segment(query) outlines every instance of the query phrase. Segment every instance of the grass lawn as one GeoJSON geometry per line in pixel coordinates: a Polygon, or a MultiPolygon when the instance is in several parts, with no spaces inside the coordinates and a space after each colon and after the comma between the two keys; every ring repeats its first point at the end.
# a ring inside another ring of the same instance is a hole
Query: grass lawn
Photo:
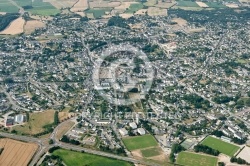
{"type": "Polygon", "coordinates": [[[231,157],[236,153],[239,148],[238,146],[228,143],[216,138],[209,136],[202,142],[202,144],[217,150],[222,153],[227,155],[231,157]]]}
{"type": "Polygon", "coordinates": [[[144,158],[145,157],[151,157],[160,155],[161,154],[160,151],[162,150],[156,147],[153,148],[150,148],[141,150],[141,152],[144,158]]]}
{"type": "Polygon", "coordinates": [[[77,152],[68,150],[60,149],[53,151],[53,155],[59,156],[67,166],[106,166],[131,166],[133,165],[129,163],[124,161],[112,159],[100,156],[84,153],[77,152]]]}
{"type": "Polygon", "coordinates": [[[177,164],[188,166],[217,166],[217,160],[219,160],[215,157],[210,156],[206,155],[202,155],[193,153],[186,152],[182,152],[178,154],[177,160],[177,164]]]}
{"type": "Polygon", "coordinates": [[[7,0],[0,0],[0,12],[15,13],[17,13],[19,10],[17,7],[7,0]]]}
{"type": "Polygon", "coordinates": [[[141,149],[149,147],[156,146],[158,145],[156,141],[152,135],[145,135],[143,136],[139,136],[124,138],[123,141],[125,145],[128,149],[128,150],[133,151],[131,150],[141,149]]]}
{"type": "Polygon", "coordinates": [[[47,110],[47,111],[36,113],[30,113],[29,117],[29,121],[24,124],[25,125],[14,126],[13,129],[14,129],[19,133],[21,134],[22,133],[31,135],[40,133],[44,131],[43,125],[44,126],[50,124],[52,124],[54,121],[54,115],[55,111],[53,110],[47,110]]]}
{"type": "Polygon", "coordinates": [[[129,13],[134,13],[141,9],[143,9],[144,5],[141,3],[137,3],[135,4],[131,4],[127,10],[124,12],[129,13]]]}

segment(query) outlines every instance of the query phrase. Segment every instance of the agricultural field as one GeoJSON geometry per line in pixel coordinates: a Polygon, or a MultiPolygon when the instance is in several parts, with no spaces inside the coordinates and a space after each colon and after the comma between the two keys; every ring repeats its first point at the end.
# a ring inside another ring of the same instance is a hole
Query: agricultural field
{"type": "Polygon", "coordinates": [[[158,2],[158,0],[149,0],[143,4],[146,6],[153,6],[157,4],[158,2]]]}
{"type": "Polygon", "coordinates": [[[106,11],[107,12],[109,13],[111,10],[111,8],[101,8],[99,9],[90,9],[85,11],[85,13],[92,13],[95,19],[96,18],[101,18],[104,14],[105,16],[106,11]]]}
{"type": "Polygon", "coordinates": [[[149,7],[148,10],[148,15],[151,16],[166,16],[167,14],[167,9],[163,9],[155,7],[149,7]]]}
{"type": "Polygon", "coordinates": [[[154,146],[157,146],[157,143],[155,139],[152,135],[146,135],[142,136],[137,136],[133,137],[123,138],[123,141],[125,145],[128,149],[128,150],[133,151],[131,150],[141,149],[154,146]]]}
{"type": "Polygon", "coordinates": [[[143,9],[143,7],[144,7],[142,3],[138,3],[136,4],[131,4],[127,10],[124,12],[129,13],[134,13],[141,9],[143,9]]]}
{"type": "Polygon", "coordinates": [[[60,13],[60,10],[53,6],[49,1],[37,0],[14,0],[19,6],[24,8],[24,10],[29,12],[34,15],[38,15],[47,16],[54,15],[60,13]]]}
{"type": "Polygon", "coordinates": [[[54,121],[54,117],[55,111],[53,110],[47,110],[47,111],[35,113],[30,113],[29,117],[29,121],[27,122],[23,125],[17,126],[15,126],[11,129],[18,131],[16,132],[21,134],[23,133],[25,134],[32,135],[37,134],[42,132],[46,130],[45,129],[44,126],[52,124],[54,121]]]}
{"type": "Polygon", "coordinates": [[[177,2],[177,6],[186,7],[200,7],[196,2],[190,1],[178,0],[180,1],[175,1],[177,2]]]}
{"type": "Polygon", "coordinates": [[[178,155],[177,160],[177,164],[188,166],[217,166],[217,162],[219,160],[215,157],[210,156],[206,155],[197,154],[188,152],[180,152],[178,155]]]}
{"type": "Polygon", "coordinates": [[[39,146],[33,143],[26,143],[18,141],[5,138],[4,139],[0,139],[0,146],[1,150],[3,147],[3,151],[1,153],[0,157],[0,161],[1,165],[10,166],[10,165],[23,166],[27,166],[30,161],[35,153],[38,147],[39,146]]]}
{"type": "Polygon", "coordinates": [[[53,151],[53,155],[59,156],[62,160],[67,166],[81,166],[85,165],[98,166],[131,166],[133,165],[129,163],[124,161],[112,159],[100,156],[84,153],[76,152],[68,150],[60,149],[53,151]]]}
{"type": "Polygon", "coordinates": [[[200,2],[196,1],[197,4],[201,7],[205,8],[209,7],[206,3],[202,2],[200,2]]]}
{"type": "Polygon", "coordinates": [[[18,18],[11,22],[9,26],[2,31],[0,33],[2,35],[15,35],[23,33],[24,31],[25,20],[21,17],[18,18]]]}
{"type": "Polygon", "coordinates": [[[55,8],[59,9],[66,8],[70,8],[74,6],[74,4],[76,4],[78,0],[46,0],[46,2],[48,2],[52,4],[55,8]]]}
{"type": "Polygon", "coordinates": [[[94,8],[112,8],[117,7],[121,5],[121,2],[117,2],[103,1],[97,1],[93,0],[95,1],[89,2],[89,4],[91,9],[94,8]]]}
{"type": "Polygon", "coordinates": [[[216,138],[209,136],[201,143],[201,144],[205,145],[213,149],[218,150],[218,151],[231,157],[239,150],[239,147],[235,145],[228,143],[216,138]]]}
{"type": "Polygon", "coordinates": [[[88,1],[89,0],[80,0],[75,4],[74,5],[70,10],[70,11],[75,12],[83,11],[89,8],[88,1]]]}
{"type": "Polygon", "coordinates": [[[1,0],[0,3],[0,12],[15,13],[17,13],[19,10],[19,8],[14,5],[9,1],[7,0],[1,0]]]}
{"type": "Polygon", "coordinates": [[[30,34],[36,30],[38,28],[42,28],[46,26],[45,23],[42,22],[37,20],[29,20],[31,21],[27,21],[24,27],[24,30],[25,34],[30,34]]]}
{"type": "Polygon", "coordinates": [[[225,8],[227,7],[222,4],[218,2],[206,2],[207,5],[212,8],[225,8]]]}

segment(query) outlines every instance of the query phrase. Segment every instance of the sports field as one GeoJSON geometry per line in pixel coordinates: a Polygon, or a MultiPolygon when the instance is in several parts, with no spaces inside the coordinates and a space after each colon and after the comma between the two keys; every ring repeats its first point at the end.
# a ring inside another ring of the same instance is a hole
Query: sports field
{"type": "Polygon", "coordinates": [[[217,166],[217,160],[219,160],[215,157],[210,156],[206,155],[197,154],[188,152],[180,152],[178,155],[177,160],[177,164],[188,166],[217,166]]]}
{"type": "Polygon", "coordinates": [[[123,141],[125,145],[128,149],[128,150],[133,151],[131,150],[141,149],[154,146],[157,146],[157,142],[156,141],[152,135],[146,135],[142,136],[137,136],[133,137],[123,138],[123,141]]]}
{"type": "Polygon", "coordinates": [[[213,149],[218,150],[218,151],[231,157],[238,151],[239,147],[235,145],[228,143],[216,138],[209,136],[202,142],[202,144],[212,148],[213,149]]]}
{"type": "Polygon", "coordinates": [[[141,152],[144,158],[145,157],[150,157],[157,156],[161,154],[161,149],[154,147],[152,148],[150,148],[141,150],[141,152]]]}
{"type": "Polygon", "coordinates": [[[129,163],[124,161],[118,160],[113,159],[95,155],[84,153],[77,152],[63,149],[58,149],[53,152],[53,155],[59,156],[62,160],[67,166],[106,166],[131,166],[133,165],[129,163]]]}

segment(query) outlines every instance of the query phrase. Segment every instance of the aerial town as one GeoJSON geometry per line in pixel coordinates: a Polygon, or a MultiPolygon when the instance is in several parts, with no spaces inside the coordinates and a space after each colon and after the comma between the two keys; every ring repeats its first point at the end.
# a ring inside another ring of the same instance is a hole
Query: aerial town
{"type": "Polygon", "coordinates": [[[109,1],[109,6],[102,0],[98,3],[90,0],[80,0],[75,3],[65,0],[61,3],[56,0],[41,1],[37,0],[31,1],[38,6],[19,0],[4,0],[0,6],[0,165],[15,166],[29,165],[54,166],[68,165],[77,166],[88,165],[99,166],[104,165],[113,166],[169,166],[173,165],[188,166],[227,166],[250,165],[250,17],[250,0],[199,1],[180,0],[176,1],[154,0],[125,1],[109,1]],[[51,9],[47,6],[37,7],[45,3],[52,4],[51,9]],[[73,5],[72,9],[62,6],[73,5]],[[20,33],[19,24],[24,28],[20,33]],[[10,8],[3,8],[4,4],[10,8]],[[77,3],[83,3],[83,7],[77,3]]]}

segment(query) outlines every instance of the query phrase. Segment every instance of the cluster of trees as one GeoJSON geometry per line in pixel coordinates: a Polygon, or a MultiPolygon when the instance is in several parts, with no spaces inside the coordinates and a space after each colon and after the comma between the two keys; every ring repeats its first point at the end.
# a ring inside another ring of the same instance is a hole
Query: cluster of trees
{"type": "Polygon", "coordinates": [[[185,148],[178,144],[173,144],[171,150],[170,157],[169,155],[170,162],[174,163],[175,161],[175,154],[185,150],[185,148]]]}
{"type": "Polygon", "coordinates": [[[195,94],[187,94],[189,95],[185,95],[183,98],[184,100],[191,104],[195,106],[195,108],[209,108],[210,106],[210,105],[209,101],[205,100],[201,97],[195,94]]]}
{"type": "Polygon", "coordinates": [[[100,149],[101,150],[105,152],[107,152],[119,155],[126,156],[126,153],[123,147],[120,148],[110,149],[109,146],[100,145],[99,147],[100,149]]]}
{"type": "Polygon", "coordinates": [[[115,26],[123,28],[130,29],[130,26],[126,23],[126,19],[123,18],[119,16],[114,16],[112,17],[108,20],[108,21],[107,25],[110,26],[115,26]]]}
{"type": "Polygon", "coordinates": [[[69,136],[63,135],[63,137],[61,139],[62,142],[68,143],[76,145],[80,145],[80,142],[77,140],[71,139],[67,137],[69,136]]]}
{"type": "Polygon", "coordinates": [[[195,152],[201,152],[212,155],[217,156],[221,153],[217,150],[211,148],[205,145],[199,144],[195,146],[194,147],[195,152]]]}
{"type": "Polygon", "coordinates": [[[207,10],[193,11],[189,11],[181,9],[171,9],[171,7],[168,11],[169,15],[175,15],[178,17],[180,17],[188,21],[189,22],[199,24],[204,24],[209,22],[214,23],[218,23],[222,24],[225,23],[224,26],[226,26],[226,23],[229,22],[240,22],[245,23],[249,19],[250,11],[248,10],[238,13],[236,12],[232,9],[228,8],[212,10],[206,11],[207,10]],[[200,17],[203,16],[205,17],[200,17]]]}
{"type": "Polygon", "coordinates": [[[61,148],[57,146],[56,146],[51,147],[48,151],[50,153],[52,153],[56,150],[61,148]]]}
{"type": "Polygon", "coordinates": [[[55,111],[54,118],[54,125],[58,125],[59,123],[58,111],[55,111]]]}
{"type": "Polygon", "coordinates": [[[149,44],[145,46],[141,49],[145,52],[148,53],[154,52],[160,47],[157,45],[153,44],[149,44]]]}
{"type": "Polygon", "coordinates": [[[196,131],[196,135],[197,135],[201,134],[201,130],[206,128],[208,123],[206,120],[204,121],[202,121],[199,125],[197,124],[192,124],[192,125],[188,127],[185,125],[180,125],[178,129],[179,130],[185,132],[189,132],[187,133],[192,134],[193,131],[196,131]]]}
{"type": "Polygon", "coordinates": [[[245,144],[247,140],[247,138],[239,139],[237,137],[233,137],[232,139],[232,143],[233,142],[240,145],[245,144]]]}
{"type": "Polygon", "coordinates": [[[19,17],[19,14],[17,13],[8,13],[4,15],[0,15],[0,31],[4,30],[11,22],[19,17]]]}
{"type": "Polygon", "coordinates": [[[144,120],[140,120],[140,122],[145,129],[150,133],[153,134],[152,126],[147,122],[149,121],[144,120]]]}
{"type": "Polygon", "coordinates": [[[222,104],[227,103],[234,100],[234,98],[233,97],[223,96],[217,96],[213,98],[213,101],[217,103],[218,104],[222,104]]]}
{"type": "Polygon", "coordinates": [[[243,159],[234,157],[233,157],[230,159],[230,162],[240,164],[250,164],[248,163],[243,159]]]}

